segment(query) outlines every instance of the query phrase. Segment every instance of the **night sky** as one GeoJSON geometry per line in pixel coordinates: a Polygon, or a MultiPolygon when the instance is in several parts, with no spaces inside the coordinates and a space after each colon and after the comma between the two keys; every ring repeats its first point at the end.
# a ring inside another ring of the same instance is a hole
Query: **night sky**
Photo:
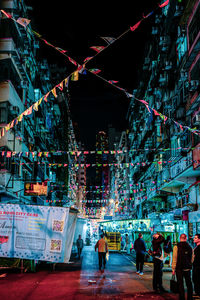
{"type": "MultiPolygon", "coordinates": [[[[156,8],[158,1],[154,0],[117,2],[113,1],[95,1],[91,2],[68,1],[64,0],[56,1],[26,0],[27,4],[33,7],[31,14],[31,19],[32,29],[38,32],[49,42],[56,46],[68,51],[67,54],[81,64],[86,57],[93,56],[97,53],[89,47],[93,46],[107,46],[106,42],[100,37],[118,37],[141,19],[143,13],[147,14],[156,8]]],[[[126,117],[129,101],[130,101],[123,92],[110,85],[92,74],[88,73],[85,75],[80,75],[78,82],[70,82],[69,88],[70,94],[70,106],[73,122],[77,122],[80,130],[81,141],[85,144],[85,148],[89,150],[94,149],[95,139],[96,133],[100,130],[106,130],[111,123],[117,130],[122,130],[128,128],[126,117]]],[[[99,68],[102,72],[98,74],[108,80],[113,80],[120,81],[116,84],[131,93],[137,85],[138,75],[143,58],[145,41],[149,38],[154,16],[152,16],[142,22],[138,29],[133,32],[130,31],[97,56],[97,57],[87,64],[87,68],[99,68]]],[[[67,70],[63,79],[76,69],[65,57],[50,47],[43,45],[40,52],[41,57],[47,58],[50,63],[56,63],[60,66],[66,66],[67,70]]]]}

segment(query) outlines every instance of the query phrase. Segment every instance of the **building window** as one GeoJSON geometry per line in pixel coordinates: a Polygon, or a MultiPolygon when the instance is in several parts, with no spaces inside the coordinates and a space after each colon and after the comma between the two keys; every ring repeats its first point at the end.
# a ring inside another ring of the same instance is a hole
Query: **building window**
{"type": "Polygon", "coordinates": [[[7,124],[7,112],[6,108],[0,108],[0,124],[4,124],[2,123],[7,124]]]}

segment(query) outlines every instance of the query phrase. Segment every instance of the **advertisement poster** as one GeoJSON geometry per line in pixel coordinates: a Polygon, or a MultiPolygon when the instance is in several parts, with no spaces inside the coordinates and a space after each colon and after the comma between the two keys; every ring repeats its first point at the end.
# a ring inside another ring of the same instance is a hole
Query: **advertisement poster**
{"type": "Polygon", "coordinates": [[[67,243],[67,235],[69,215],[69,208],[51,207],[27,205],[0,204],[0,257],[9,257],[40,260],[55,262],[64,262],[67,243]]]}

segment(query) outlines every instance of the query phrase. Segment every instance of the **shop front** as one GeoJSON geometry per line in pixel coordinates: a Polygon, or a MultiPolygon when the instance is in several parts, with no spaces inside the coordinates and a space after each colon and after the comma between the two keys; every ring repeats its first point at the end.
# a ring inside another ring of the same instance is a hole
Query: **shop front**
{"type": "MultiPolygon", "coordinates": [[[[129,219],[127,220],[126,220],[104,221],[100,222],[100,232],[103,232],[102,231],[107,235],[111,233],[119,233],[121,237],[121,245],[120,247],[122,251],[126,248],[126,238],[128,234],[129,245],[129,247],[128,251],[132,252],[134,242],[138,237],[140,231],[143,235],[145,242],[149,244],[151,240],[150,221],[149,219],[129,219]]],[[[119,249],[119,244],[118,247],[119,249]]]]}

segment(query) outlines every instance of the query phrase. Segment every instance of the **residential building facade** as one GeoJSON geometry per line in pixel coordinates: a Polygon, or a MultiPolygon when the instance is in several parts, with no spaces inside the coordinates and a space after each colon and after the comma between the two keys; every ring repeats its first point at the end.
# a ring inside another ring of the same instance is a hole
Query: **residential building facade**
{"type": "Polygon", "coordinates": [[[199,148],[200,144],[200,135],[191,129],[200,129],[200,80],[199,66],[200,62],[200,31],[199,20],[200,0],[196,1],[170,1],[169,5],[156,12],[151,38],[147,43],[146,48],[142,74],[139,80],[137,88],[133,91],[133,97],[130,104],[128,116],[130,127],[129,137],[130,181],[132,186],[137,185],[140,189],[135,189],[133,194],[134,216],[138,218],[151,218],[152,226],[155,230],[161,230],[169,229],[187,233],[191,236],[200,229],[200,224],[197,220],[200,212],[199,208],[200,200],[200,166],[199,162],[200,158],[199,148]],[[146,108],[138,99],[144,99],[151,109],[146,108]]]}

